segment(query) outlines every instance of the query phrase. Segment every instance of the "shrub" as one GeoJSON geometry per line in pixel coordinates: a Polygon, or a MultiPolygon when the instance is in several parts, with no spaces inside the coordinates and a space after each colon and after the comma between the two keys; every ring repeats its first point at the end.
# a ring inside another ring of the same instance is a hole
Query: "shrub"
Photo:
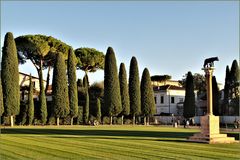
{"type": "Polygon", "coordinates": [[[104,117],[103,118],[103,122],[101,123],[106,124],[110,124],[110,118],[106,116],[104,117]]]}

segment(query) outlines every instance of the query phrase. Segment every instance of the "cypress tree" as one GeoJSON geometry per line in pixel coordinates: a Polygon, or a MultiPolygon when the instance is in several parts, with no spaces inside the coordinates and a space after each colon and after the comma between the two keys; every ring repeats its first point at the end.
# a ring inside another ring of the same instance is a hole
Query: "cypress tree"
{"type": "Polygon", "coordinates": [[[54,65],[53,80],[53,100],[54,114],[57,119],[57,125],[59,125],[59,118],[63,118],[67,116],[69,114],[69,110],[68,93],[68,89],[67,82],[66,71],[65,62],[62,54],[58,54],[54,65]]]}
{"type": "Polygon", "coordinates": [[[216,78],[214,75],[212,78],[212,90],[213,94],[212,92],[213,96],[213,113],[215,116],[219,116],[219,89],[217,83],[216,78]]]}
{"type": "Polygon", "coordinates": [[[234,60],[232,63],[230,74],[230,94],[231,102],[230,104],[233,109],[234,109],[234,113],[232,114],[237,115],[239,115],[240,113],[239,114],[240,108],[239,102],[240,94],[239,96],[240,82],[240,68],[239,68],[237,60],[234,60]]]}
{"type": "Polygon", "coordinates": [[[230,73],[229,66],[226,66],[226,72],[225,79],[224,92],[224,96],[223,103],[221,111],[222,116],[223,115],[227,115],[228,113],[228,109],[229,105],[228,102],[229,104],[230,92],[230,73]]]}
{"type": "Polygon", "coordinates": [[[195,116],[195,97],[194,90],[193,77],[191,72],[188,72],[186,80],[185,93],[184,109],[183,116],[186,118],[190,118],[195,116]]]}
{"type": "Polygon", "coordinates": [[[101,103],[99,98],[97,98],[96,103],[96,108],[97,106],[96,113],[96,118],[98,122],[101,122],[101,103]]]}
{"type": "Polygon", "coordinates": [[[129,94],[128,89],[127,76],[126,72],[125,65],[126,64],[122,63],[120,65],[119,75],[120,89],[121,94],[122,110],[122,123],[123,125],[123,120],[124,116],[128,116],[130,113],[130,109],[129,94]]]}
{"type": "Polygon", "coordinates": [[[108,110],[108,114],[110,117],[110,124],[112,124],[112,118],[113,116],[117,116],[122,110],[121,98],[119,81],[118,76],[117,65],[114,51],[110,46],[107,50],[107,52],[105,58],[104,77],[104,104],[108,110]]]}
{"type": "Polygon", "coordinates": [[[237,60],[234,60],[232,63],[230,74],[230,85],[231,97],[232,99],[235,98],[239,97],[239,83],[240,77],[239,72],[239,68],[237,60]]]}
{"type": "Polygon", "coordinates": [[[69,97],[69,103],[70,111],[71,121],[71,125],[73,125],[73,118],[77,116],[78,112],[78,101],[77,88],[76,77],[76,73],[75,54],[74,54],[71,49],[68,54],[68,81],[69,87],[68,85],[69,97]]]}
{"type": "Polygon", "coordinates": [[[85,96],[85,101],[83,109],[83,120],[84,124],[88,124],[89,116],[89,99],[88,84],[88,77],[86,73],[83,79],[83,85],[85,92],[84,90],[85,94],[84,92],[85,96]]]}
{"type": "Polygon", "coordinates": [[[30,83],[29,86],[28,101],[28,113],[27,111],[28,115],[28,123],[30,126],[33,122],[34,116],[34,106],[33,93],[33,89],[32,76],[30,76],[30,81],[29,79],[30,83]]]}
{"type": "Polygon", "coordinates": [[[3,115],[4,111],[3,100],[2,87],[1,76],[0,79],[0,117],[3,115]]]}
{"type": "Polygon", "coordinates": [[[132,57],[130,64],[129,82],[129,88],[130,106],[130,111],[133,117],[133,124],[135,124],[135,116],[139,115],[141,112],[141,101],[140,88],[139,75],[137,59],[134,57],[132,57]]]}
{"type": "MultiPolygon", "coordinates": [[[[147,117],[147,124],[149,124],[149,117],[154,115],[154,114],[156,110],[155,102],[154,97],[153,86],[152,88],[151,80],[149,72],[147,68],[145,68],[142,75],[141,84],[141,100],[142,114],[144,115],[144,119],[147,117]]],[[[146,125],[146,120],[144,120],[145,123],[146,125]]]]}
{"type": "MultiPolygon", "coordinates": [[[[40,86],[42,87],[39,87],[43,89],[41,90],[40,91],[39,99],[40,105],[40,115],[41,123],[44,125],[47,121],[47,113],[48,115],[47,110],[47,105],[46,96],[44,90],[44,85],[43,80],[40,80],[40,86]]],[[[40,69],[39,74],[39,79],[43,79],[42,69],[41,71],[40,69]]]]}
{"type": "Polygon", "coordinates": [[[16,45],[14,39],[14,38],[12,33],[8,32],[5,37],[4,44],[2,51],[2,65],[1,69],[2,69],[1,75],[2,81],[3,101],[5,113],[6,116],[10,116],[11,122],[11,126],[15,125],[14,124],[13,117],[18,114],[19,114],[20,108],[20,93],[19,80],[18,61],[16,45]]]}

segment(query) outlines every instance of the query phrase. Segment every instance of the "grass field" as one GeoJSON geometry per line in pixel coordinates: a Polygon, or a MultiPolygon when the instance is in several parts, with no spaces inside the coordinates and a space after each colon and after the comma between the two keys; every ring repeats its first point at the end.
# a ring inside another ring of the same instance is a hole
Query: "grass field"
{"type": "Polygon", "coordinates": [[[1,140],[0,144],[1,160],[10,159],[39,159],[43,160],[64,159],[132,159],[195,159],[240,159],[240,144],[213,144],[191,143],[186,141],[186,138],[199,131],[198,129],[170,128],[171,127],[144,126],[73,126],[75,127],[67,126],[58,127],[52,126],[45,126],[41,127],[23,127],[7,128],[1,129],[1,140]]]}

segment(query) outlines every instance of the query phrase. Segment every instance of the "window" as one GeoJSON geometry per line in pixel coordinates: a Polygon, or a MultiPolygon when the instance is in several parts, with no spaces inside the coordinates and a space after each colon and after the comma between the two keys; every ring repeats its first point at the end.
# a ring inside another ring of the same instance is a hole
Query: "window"
{"type": "Polygon", "coordinates": [[[164,102],[164,96],[161,96],[161,104],[165,103],[164,102]]]}
{"type": "Polygon", "coordinates": [[[174,103],[174,97],[171,97],[171,103],[174,103]]]}
{"type": "Polygon", "coordinates": [[[33,88],[36,88],[36,83],[37,82],[33,81],[33,88]]]}
{"type": "Polygon", "coordinates": [[[157,103],[157,97],[154,97],[155,103],[156,105],[157,103]]]}
{"type": "Polygon", "coordinates": [[[179,102],[183,102],[184,101],[183,98],[179,98],[179,102]]]}

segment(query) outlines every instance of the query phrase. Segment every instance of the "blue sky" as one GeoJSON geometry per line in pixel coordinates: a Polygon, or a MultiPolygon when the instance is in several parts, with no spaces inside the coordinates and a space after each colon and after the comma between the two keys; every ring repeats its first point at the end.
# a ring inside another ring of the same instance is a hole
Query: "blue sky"
{"type": "MultiPolygon", "coordinates": [[[[33,2],[29,1],[21,2],[13,2],[1,1],[1,46],[2,46],[5,33],[9,31],[13,33],[15,37],[27,34],[41,34],[50,35],[70,45],[74,48],[85,47],[93,47],[105,53],[109,45],[114,48],[117,59],[118,67],[122,61],[125,65],[128,73],[131,57],[135,56],[138,60],[140,75],[145,67],[149,69],[151,75],[162,74],[170,74],[174,80],[180,80],[184,74],[190,71],[193,73],[204,73],[201,69],[203,64],[204,59],[213,56],[218,56],[220,61],[215,64],[216,69],[215,73],[218,82],[224,83],[226,65],[230,65],[234,59],[239,59],[239,1],[222,2],[210,1],[182,1],[178,2],[154,1],[150,2],[144,1],[134,1],[130,2],[122,1],[115,2],[107,1],[94,2],[74,1],[54,1],[50,2],[46,1],[33,2]]],[[[20,71],[37,75],[35,68],[30,63],[19,67],[20,71]]],[[[104,75],[103,71],[98,71],[90,76],[90,82],[99,81],[103,80],[104,75]]],[[[82,78],[84,72],[78,71],[78,78],[82,78]]]]}

